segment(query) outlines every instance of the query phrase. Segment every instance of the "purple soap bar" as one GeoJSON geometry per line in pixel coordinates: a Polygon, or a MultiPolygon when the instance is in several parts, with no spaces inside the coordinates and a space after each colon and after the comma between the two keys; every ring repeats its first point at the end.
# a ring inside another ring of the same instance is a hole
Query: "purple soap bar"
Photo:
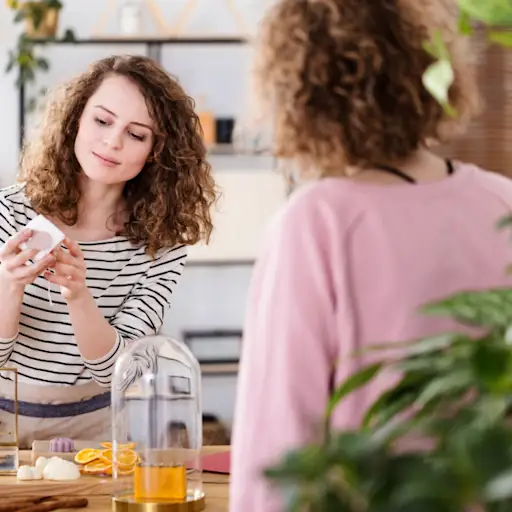
{"type": "Polygon", "coordinates": [[[72,439],[66,438],[55,438],[50,440],[49,449],[50,452],[67,453],[74,451],[74,443],[72,439]]]}

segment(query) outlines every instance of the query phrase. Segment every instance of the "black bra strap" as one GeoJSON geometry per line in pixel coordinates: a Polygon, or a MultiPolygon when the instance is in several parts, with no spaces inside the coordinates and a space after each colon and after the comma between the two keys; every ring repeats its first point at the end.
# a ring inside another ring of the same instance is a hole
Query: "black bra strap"
{"type": "MultiPolygon", "coordinates": [[[[376,165],[375,168],[385,171],[398,177],[412,184],[417,184],[417,181],[409,175],[398,169],[390,166],[384,165],[376,165]]],[[[447,174],[450,175],[454,174],[454,167],[452,161],[448,159],[446,159],[447,174]]]]}
{"type": "Polygon", "coordinates": [[[416,184],[416,180],[402,171],[393,167],[385,165],[377,165],[376,167],[377,169],[385,171],[398,177],[410,183],[415,184],[416,184]]]}

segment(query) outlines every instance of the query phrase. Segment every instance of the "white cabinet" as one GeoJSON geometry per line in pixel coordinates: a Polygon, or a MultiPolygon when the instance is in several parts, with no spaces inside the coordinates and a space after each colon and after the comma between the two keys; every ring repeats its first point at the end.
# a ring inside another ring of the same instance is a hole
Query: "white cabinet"
{"type": "Polygon", "coordinates": [[[256,259],[259,253],[263,236],[270,220],[286,200],[288,187],[285,178],[278,171],[258,170],[232,170],[215,172],[214,176],[221,193],[221,197],[216,206],[213,217],[214,229],[209,245],[199,244],[189,249],[189,262],[223,262],[248,261],[256,259]]]}

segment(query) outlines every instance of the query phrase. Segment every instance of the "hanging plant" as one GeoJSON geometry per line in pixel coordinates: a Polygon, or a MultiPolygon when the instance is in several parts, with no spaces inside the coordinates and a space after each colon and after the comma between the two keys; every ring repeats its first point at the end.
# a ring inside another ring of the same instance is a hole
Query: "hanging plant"
{"type": "MultiPolygon", "coordinates": [[[[51,64],[48,59],[38,54],[36,47],[43,46],[46,42],[57,41],[57,34],[59,18],[59,14],[63,6],[61,0],[48,0],[30,1],[8,0],[7,4],[14,14],[13,23],[24,23],[24,29],[19,35],[16,46],[8,52],[8,61],[5,69],[6,73],[17,72],[16,84],[17,88],[36,82],[37,72],[47,72],[51,64]]],[[[74,41],[75,37],[73,31],[69,29],[64,32],[63,40],[74,41]]],[[[37,96],[28,99],[27,108],[30,111],[34,109],[37,103],[37,96]]],[[[42,95],[46,92],[41,88],[37,95],[42,95]]]]}
{"type": "MultiPolygon", "coordinates": [[[[471,36],[474,31],[473,27],[477,26],[479,30],[484,32],[489,44],[496,44],[506,47],[512,47],[512,2],[508,0],[458,0],[459,10],[459,32],[465,36],[471,36]]],[[[443,107],[448,114],[452,116],[457,114],[449,102],[449,90],[454,80],[454,75],[450,60],[449,53],[440,33],[436,31],[431,41],[425,42],[425,49],[437,60],[427,70],[423,77],[424,86],[443,107]]]]}

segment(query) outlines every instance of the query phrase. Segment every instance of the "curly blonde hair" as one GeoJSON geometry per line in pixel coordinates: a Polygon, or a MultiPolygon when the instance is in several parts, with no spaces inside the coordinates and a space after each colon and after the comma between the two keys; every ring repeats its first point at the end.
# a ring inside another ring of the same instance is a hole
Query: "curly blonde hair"
{"type": "Polygon", "coordinates": [[[465,43],[456,33],[455,3],[448,0],[279,0],[264,18],[257,46],[255,74],[255,86],[258,97],[274,122],[274,141],[276,156],[298,161],[303,172],[314,172],[321,175],[344,175],[349,168],[370,168],[378,164],[403,160],[425,143],[444,141],[460,131],[480,108],[473,63],[469,61],[465,43]],[[423,73],[436,61],[424,48],[424,43],[435,31],[439,30],[447,43],[456,78],[449,92],[449,99],[458,114],[450,118],[422,84],[423,73]]]}
{"type": "Polygon", "coordinates": [[[127,220],[121,233],[134,244],[146,246],[147,253],[154,256],[160,249],[170,248],[178,244],[194,244],[203,239],[207,241],[212,231],[211,208],[217,197],[210,166],[206,159],[206,150],[203,140],[198,117],[194,111],[194,102],[184,91],[177,81],[152,60],[142,56],[113,56],[93,63],[88,70],[57,89],[48,103],[37,136],[30,139],[23,149],[19,179],[25,184],[25,192],[36,212],[58,218],[67,225],[74,225],[78,218],[78,205],[81,195],[79,184],[80,167],[74,152],[74,145],[81,117],[87,102],[108,75],[120,75],[132,80],[140,89],[156,127],[154,147],[146,165],[138,176],[126,183],[124,193],[127,211],[127,220]]]}

